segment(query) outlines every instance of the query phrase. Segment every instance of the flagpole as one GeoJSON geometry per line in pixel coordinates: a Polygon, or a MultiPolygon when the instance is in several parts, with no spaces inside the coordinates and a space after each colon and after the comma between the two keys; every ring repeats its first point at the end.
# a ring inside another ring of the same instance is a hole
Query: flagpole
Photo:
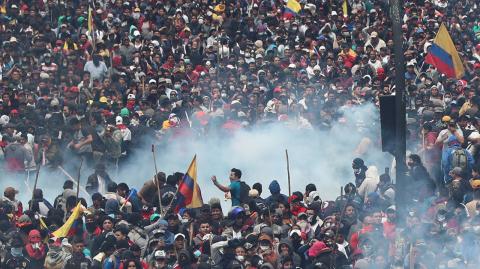
{"type": "Polygon", "coordinates": [[[156,182],[153,183],[156,184],[157,188],[159,204],[160,215],[163,217],[163,213],[162,206],[160,188],[160,183],[158,177],[158,172],[155,153],[155,147],[153,143],[151,147],[152,149],[153,160],[154,162],[155,174],[154,178],[156,182]]]}
{"type": "Polygon", "coordinates": [[[32,193],[32,197],[31,201],[29,205],[29,210],[31,210],[33,204],[34,196],[35,191],[37,186],[41,165],[39,165],[37,170],[36,173],[35,179],[34,186],[32,193]]]}
{"type": "MultiPolygon", "coordinates": [[[[172,205],[174,200],[175,200],[179,190],[179,188],[177,188],[177,189],[174,196],[171,200],[168,206],[167,210],[169,210],[172,205]]],[[[189,168],[188,166],[187,171],[184,176],[188,174],[188,170],[189,170],[191,165],[189,165],[189,168]]],[[[196,159],[196,154],[195,154],[193,160],[192,159],[192,163],[194,159],[195,161],[196,159]]],[[[180,183],[178,186],[180,187],[180,183]]]]}
{"type": "Polygon", "coordinates": [[[290,173],[289,158],[288,151],[289,150],[285,149],[286,158],[287,168],[288,183],[288,187],[289,197],[291,196],[291,178],[290,173]]]}
{"type": "Polygon", "coordinates": [[[76,196],[78,202],[79,193],[80,189],[80,182],[81,170],[83,163],[84,159],[82,157],[81,160],[80,165],[78,170],[77,185],[76,196]]]}

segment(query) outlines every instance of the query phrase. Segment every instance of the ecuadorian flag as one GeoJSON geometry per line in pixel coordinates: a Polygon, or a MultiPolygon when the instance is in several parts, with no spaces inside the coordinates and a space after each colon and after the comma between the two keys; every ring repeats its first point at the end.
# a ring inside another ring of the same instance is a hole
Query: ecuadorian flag
{"type": "Polygon", "coordinates": [[[463,77],[464,73],[464,67],[453,42],[444,24],[442,24],[426,57],[425,62],[432,65],[438,69],[442,73],[451,78],[455,78],[459,79],[463,77]]]}
{"type": "Polygon", "coordinates": [[[297,15],[299,15],[298,14],[302,8],[299,2],[295,0],[289,0],[286,2],[284,14],[284,18],[289,19],[297,15]]]}
{"type": "Polygon", "coordinates": [[[197,172],[196,155],[195,155],[188,169],[188,170],[178,188],[176,197],[176,201],[175,212],[178,213],[181,208],[198,208],[203,206],[203,201],[200,189],[197,180],[197,172]]]}
{"type": "Polygon", "coordinates": [[[59,229],[54,232],[53,231],[53,236],[57,238],[61,238],[69,236],[71,236],[77,233],[77,229],[80,225],[79,224],[83,212],[81,203],[79,202],[72,212],[72,213],[65,223],[59,229]]]}

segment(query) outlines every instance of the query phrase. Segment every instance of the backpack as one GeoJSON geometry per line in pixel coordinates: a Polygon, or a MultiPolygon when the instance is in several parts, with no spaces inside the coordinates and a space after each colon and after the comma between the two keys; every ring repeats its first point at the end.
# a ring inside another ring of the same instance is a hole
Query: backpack
{"type": "Polygon", "coordinates": [[[240,203],[243,204],[248,204],[250,201],[251,200],[249,196],[250,186],[243,181],[240,181],[240,203]]]}
{"type": "Polygon", "coordinates": [[[451,157],[451,166],[452,168],[459,167],[464,171],[467,169],[468,160],[467,155],[464,149],[462,148],[460,148],[453,151],[451,157]]]}

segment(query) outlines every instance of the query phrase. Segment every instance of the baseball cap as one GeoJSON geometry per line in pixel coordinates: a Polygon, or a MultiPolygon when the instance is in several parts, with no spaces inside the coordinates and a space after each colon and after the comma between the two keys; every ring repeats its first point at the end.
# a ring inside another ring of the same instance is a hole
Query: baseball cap
{"type": "Polygon", "coordinates": [[[151,83],[156,84],[156,80],[154,79],[150,79],[149,82],[149,84],[153,84],[151,83]]]}
{"type": "Polygon", "coordinates": [[[130,99],[136,100],[134,99],[136,99],[134,94],[128,94],[127,99],[131,100],[130,99]]]}
{"type": "Polygon", "coordinates": [[[174,236],[174,240],[177,240],[177,238],[182,237],[184,240],[186,238],[184,234],[180,233],[179,233],[174,236]]]}
{"type": "Polygon", "coordinates": [[[155,259],[164,259],[166,258],[166,254],[164,250],[159,250],[155,251],[154,255],[155,259]]]}

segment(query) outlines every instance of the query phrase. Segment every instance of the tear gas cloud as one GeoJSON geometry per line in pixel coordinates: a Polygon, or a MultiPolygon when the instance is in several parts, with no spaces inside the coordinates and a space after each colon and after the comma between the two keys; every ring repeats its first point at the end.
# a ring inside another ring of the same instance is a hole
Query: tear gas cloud
{"type": "MultiPolygon", "coordinates": [[[[228,209],[230,204],[223,201],[223,193],[212,184],[210,178],[214,174],[222,184],[228,184],[229,170],[234,167],[242,170],[243,174],[242,179],[250,185],[260,181],[263,185],[263,197],[267,197],[269,193],[268,184],[275,179],[280,183],[283,193],[288,193],[288,188],[285,149],[289,152],[292,191],[303,191],[308,183],[315,183],[321,194],[323,200],[335,199],[339,194],[341,186],[354,181],[351,162],[356,157],[362,157],[368,165],[377,165],[380,171],[392,162],[389,154],[381,152],[379,145],[380,126],[378,116],[378,109],[371,104],[357,107],[345,109],[344,116],[345,120],[335,123],[329,131],[298,130],[282,124],[273,124],[240,131],[231,136],[226,137],[212,136],[195,139],[173,141],[164,147],[157,147],[156,154],[158,170],[170,174],[178,171],[185,172],[194,155],[197,154],[198,179],[205,203],[212,197],[219,197],[228,209]],[[363,137],[369,137],[371,141],[365,154],[358,156],[355,152],[363,137]]],[[[115,167],[109,167],[109,173],[116,182],[125,182],[131,187],[140,188],[145,181],[153,177],[154,173],[153,159],[151,151],[151,141],[145,141],[142,147],[121,166],[117,174],[115,167]]],[[[44,168],[40,174],[38,187],[43,189],[45,198],[51,202],[62,190],[62,185],[66,177],[59,171],[48,171],[44,168]]],[[[8,176],[0,182],[2,189],[9,185],[20,189],[19,198],[25,202],[31,198],[22,177],[16,179],[8,176]]],[[[81,185],[85,185],[88,176],[93,171],[85,169],[82,173],[81,185]]],[[[34,172],[30,177],[29,187],[33,188],[34,172]]],[[[84,192],[79,192],[81,196],[89,199],[84,192]]],[[[76,178],[76,173],[71,170],[70,174],[76,178]]]]}

